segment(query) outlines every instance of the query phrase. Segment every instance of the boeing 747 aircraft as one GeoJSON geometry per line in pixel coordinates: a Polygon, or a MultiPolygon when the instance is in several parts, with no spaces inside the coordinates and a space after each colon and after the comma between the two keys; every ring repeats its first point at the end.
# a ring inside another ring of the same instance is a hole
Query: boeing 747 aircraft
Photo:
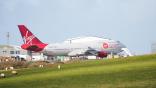
{"type": "MultiPolygon", "coordinates": [[[[80,37],[76,38],[68,39],[65,41],[61,43],[55,43],[49,44],[41,42],[38,38],[23,25],[18,25],[18,27],[19,29],[24,42],[25,43],[21,45],[21,49],[22,48],[29,51],[36,52],[40,52],[44,54],[44,55],[53,56],[73,56],[90,55],[94,55],[101,58],[105,57],[109,54],[111,53],[113,54],[117,54],[125,50],[125,51],[127,50],[125,46],[121,42],[110,39],[101,38],[97,37],[80,37]]],[[[128,52],[127,54],[130,56],[132,55],[128,52]]]]}

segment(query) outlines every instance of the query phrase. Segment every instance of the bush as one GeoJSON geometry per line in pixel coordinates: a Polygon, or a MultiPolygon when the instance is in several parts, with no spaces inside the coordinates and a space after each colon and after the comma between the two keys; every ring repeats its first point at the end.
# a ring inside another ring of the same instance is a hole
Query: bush
{"type": "Polygon", "coordinates": [[[29,62],[21,61],[16,61],[18,62],[14,62],[13,65],[14,68],[27,68],[29,64],[27,63],[29,62]]]}

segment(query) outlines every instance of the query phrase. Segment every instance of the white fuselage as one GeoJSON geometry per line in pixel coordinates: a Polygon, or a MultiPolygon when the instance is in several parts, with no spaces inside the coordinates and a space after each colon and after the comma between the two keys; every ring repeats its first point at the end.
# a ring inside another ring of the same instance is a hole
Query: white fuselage
{"type": "Polygon", "coordinates": [[[108,53],[119,53],[121,50],[121,48],[126,47],[124,45],[119,42],[109,39],[105,39],[96,37],[82,37],[84,38],[69,39],[63,42],[64,43],[59,43],[51,44],[47,45],[43,51],[43,53],[47,55],[56,56],[65,55],[65,56],[69,55],[70,52],[75,51],[76,53],[76,49],[78,51],[84,51],[88,49],[89,48],[91,48],[98,51],[104,51],[108,53]],[[104,43],[108,44],[108,47],[104,47],[104,43]]]}

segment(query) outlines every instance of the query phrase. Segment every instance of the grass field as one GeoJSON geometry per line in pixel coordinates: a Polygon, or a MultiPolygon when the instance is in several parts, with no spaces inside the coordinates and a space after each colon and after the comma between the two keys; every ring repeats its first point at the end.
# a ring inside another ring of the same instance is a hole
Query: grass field
{"type": "Polygon", "coordinates": [[[10,75],[10,71],[5,72],[3,72],[7,74],[7,78],[0,79],[0,88],[155,88],[156,86],[156,55],[147,55],[145,56],[139,56],[127,58],[118,59],[100,60],[77,61],[64,64],[63,65],[62,63],[60,71],[56,66],[49,68],[35,68],[18,70],[18,75],[14,76],[10,75]]]}

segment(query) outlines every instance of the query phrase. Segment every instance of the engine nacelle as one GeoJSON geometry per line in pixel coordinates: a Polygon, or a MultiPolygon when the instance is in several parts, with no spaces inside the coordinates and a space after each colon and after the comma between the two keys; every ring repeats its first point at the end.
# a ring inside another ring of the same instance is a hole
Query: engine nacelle
{"type": "Polygon", "coordinates": [[[23,49],[36,52],[42,51],[45,47],[46,46],[49,44],[34,44],[32,45],[28,44],[24,44],[20,47],[23,49]]]}
{"type": "Polygon", "coordinates": [[[99,51],[98,53],[98,57],[102,58],[107,57],[108,53],[104,51],[99,51]]]}

